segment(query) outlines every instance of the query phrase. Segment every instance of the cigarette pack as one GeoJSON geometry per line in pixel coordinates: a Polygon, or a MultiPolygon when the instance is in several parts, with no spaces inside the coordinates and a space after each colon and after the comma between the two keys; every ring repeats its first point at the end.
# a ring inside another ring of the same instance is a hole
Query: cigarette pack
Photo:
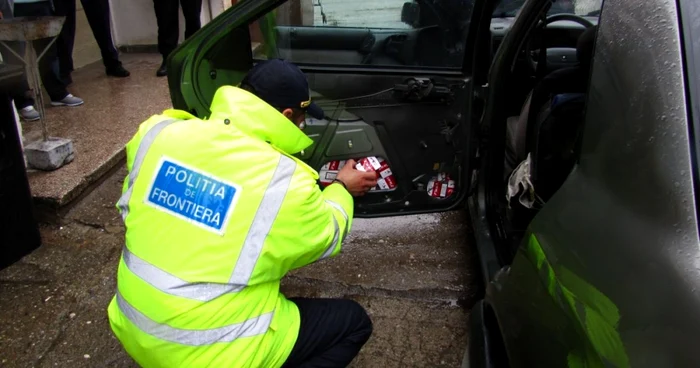
{"type": "MultiPolygon", "coordinates": [[[[394,175],[385,159],[372,156],[357,159],[356,169],[367,172],[375,172],[377,177],[377,186],[369,191],[371,192],[394,191],[397,185],[394,175]]],[[[341,160],[339,161],[331,161],[323,165],[319,172],[320,180],[322,186],[330,185],[337,176],[338,172],[343,168],[347,161],[341,160]]]]}
{"type": "Polygon", "coordinates": [[[450,197],[454,193],[455,187],[455,181],[451,179],[447,173],[439,173],[437,176],[432,178],[428,183],[427,188],[427,192],[430,196],[435,198],[444,199],[450,197]]]}

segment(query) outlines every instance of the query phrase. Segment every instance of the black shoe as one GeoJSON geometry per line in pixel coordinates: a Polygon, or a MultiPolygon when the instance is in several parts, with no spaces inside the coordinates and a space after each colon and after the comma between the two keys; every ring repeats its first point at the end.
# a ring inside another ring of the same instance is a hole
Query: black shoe
{"type": "Polygon", "coordinates": [[[160,77],[167,76],[167,72],[166,65],[164,62],[159,68],[156,73],[156,76],[160,77]]]}
{"type": "Polygon", "coordinates": [[[106,68],[106,75],[120,78],[130,77],[130,72],[123,67],[122,65],[106,68]]]}

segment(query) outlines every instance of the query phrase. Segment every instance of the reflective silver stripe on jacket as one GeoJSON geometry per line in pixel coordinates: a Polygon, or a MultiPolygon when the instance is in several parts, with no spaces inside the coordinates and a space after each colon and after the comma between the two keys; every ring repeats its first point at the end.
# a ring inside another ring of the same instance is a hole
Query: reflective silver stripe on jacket
{"type": "Polygon", "coordinates": [[[171,342],[185,345],[196,346],[208,345],[220,342],[231,342],[239,338],[256,336],[266,333],[272,320],[274,312],[267,313],[254,318],[251,318],[243,322],[210,329],[185,329],[175,328],[165,324],[157,322],[142,313],[125,300],[121,294],[117,292],[116,297],[117,305],[124,315],[135,325],[144,332],[154,337],[171,342]]]}
{"type": "MultiPolygon", "coordinates": [[[[339,225],[337,220],[334,215],[332,215],[334,223],[335,229],[334,239],[324,253],[319,258],[319,260],[324,259],[330,257],[338,244],[340,240],[340,236],[339,225]]],[[[345,220],[345,226],[343,236],[343,241],[347,235],[349,224],[348,222],[349,218],[346,212],[341,205],[335,202],[330,200],[326,200],[325,202],[333,207],[341,213],[345,220]]]]}
{"type": "Polygon", "coordinates": [[[256,213],[229,281],[230,284],[241,285],[247,285],[251,277],[258,259],[262,251],[265,240],[272,226],[283,203],[297,165],[294,160],[284,155],[280,154],[280,158],[276,169],[256,213]]]}
{"type": "Polygon", "coordinates": [[[334,237],[331,243],[325,251],[319,258],[319,260],[324,259],[330,257],[333,252],[338,244],[339,240],[340,231],[339,230],[339,225],[337,220],[333,214],[332,216],[334,224],[334,237]]]}
{"type": "Polygon", "coordinates": [[[219,283],[191,283],[181,279],[153,265],[130,252],[126,246],[123,249],[123,259],[126,266],[132,273],[162,292],[175,296],[206,302],[214,299],[227,293],[237,292],[243,289],[246,285],[235,285],[219,283]]]}
{"type": "Polygon", "coordinates": [[[178,121],[177,119],[170,119],[157,123],[145,134],[140,143],[135,156],[131,171],[128,178],[128,186],[127,190],[120,198],[117,203],[122,213],[122,218],[125,223],[129,210],[129,202],[132,195],[134,182],[139,173],[141,166],[148,151],[156,138],[164,128],[178,121]]]}
{"type": "Polygon", "coordinates": [[[344,230],[343,239],[346,237],[349,229],[349,217],[344,208],[339,204],[335,202],[330,200],[328,200],[324,201],[339,211],[344,218],[345,222],[345,226],[344,230]]]}

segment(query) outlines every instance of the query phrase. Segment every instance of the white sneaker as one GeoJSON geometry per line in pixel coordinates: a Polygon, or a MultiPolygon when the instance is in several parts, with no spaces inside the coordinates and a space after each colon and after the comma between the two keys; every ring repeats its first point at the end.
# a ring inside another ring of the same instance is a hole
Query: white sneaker
{"type": "Polygon", "coordinates": [[[66,106],[73,107],[82,105],[84,102],[83,100],[70,94],[67,95],[67,96],[62,99],[58,101],[52,101],[51,104],[53,106],[66,106]]]}
{"type": "Polygon", "coordinates": [[[23,108],[18,111],[19,114],[22,119],[28,122],[31,121],[35,121],[40,119],[40,115],[38,111],[31,105],[30,105],[23,108]]]}

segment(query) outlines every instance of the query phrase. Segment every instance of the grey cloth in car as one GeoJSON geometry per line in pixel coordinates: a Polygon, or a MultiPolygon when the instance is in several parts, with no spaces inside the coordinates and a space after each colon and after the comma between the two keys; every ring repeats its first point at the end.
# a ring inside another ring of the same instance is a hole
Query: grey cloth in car
{"type": "Polygon", "coordinates": [[[526,208],[532,209],[541,206],[542,202],[536,193],[533,184],[530,179],[531,175],[531,156],[528,152],[527,158],[518,165],[512,172],[508,180],[508,183],[506,195],[506,200],[509,206],[513,198],[517,198],[519,203],[526,208]]]}
{"type": "MultiPolygon", "coordinates": [[[[508,127],[507,134],[511,134],[514,138],[514,141],[507,141],[507,150],[511,150],[516,154],[521,153],[523,156],[514,155],[511,159],[519,160],[519,165],[512,172],[508,171],[508,184],[506,198],[509,205],[512,198],[517,197],[520,204],[527,208],[539,208],[544,202],[537,194],[531,179],[532,175],[532,153],[526,152],[526,148],[527,118],[529,113],[531,94],[524,105],[523,111],[518,119],[513,122],[513,125],[508,127]],[[524,160],[519,158],[525,156],[524,160]]],[[[548,102],[541,110],[536,117],[538,126],[551,114],[551,103],[548,102]]],[[[508,160],[508,151],[506,154],[506,160],[508,160]]]]}

